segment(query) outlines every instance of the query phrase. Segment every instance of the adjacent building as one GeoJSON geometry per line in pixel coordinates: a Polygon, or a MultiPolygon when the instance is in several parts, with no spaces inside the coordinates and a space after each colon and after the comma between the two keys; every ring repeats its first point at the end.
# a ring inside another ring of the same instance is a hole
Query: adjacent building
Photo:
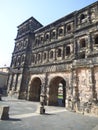
{"type": "Polygon", "coordinates": [[[7,84],[9,72],[9,67],[1,67],[0,70],[0,94],[4,95],[7,94],[7,84]]]}
{"type": "Polygon", "coordinates": [[[27,20],[18,26],[17,36],[15,40],[15,45],[14,50],[12,55],[12,59],[10,69],[10,73],[8,83],[8,92],[12,91],[17,94],[17,98],[30,100],[35,101],[40,101],[40,95],[45,95],[47,105],[57,105],[64,106],[68,109],[71,109],[76,111],[94,112],[98,114],[97,104],[98,100],[98,1],[92,4],[77,11],[75,11],[52,23],[46,26],[44,26],[40,23],[34,18],[32,17],[27,20]]]}

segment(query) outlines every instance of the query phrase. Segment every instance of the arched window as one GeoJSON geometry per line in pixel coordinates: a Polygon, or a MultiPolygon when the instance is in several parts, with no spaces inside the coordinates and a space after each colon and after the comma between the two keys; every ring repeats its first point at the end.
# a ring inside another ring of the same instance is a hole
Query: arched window
{"type": "Polygon", "coordinates": [[[56,37],[56,31],[54,31],[51,33],[51,37],[54,38],[56,37]]]}
{"type": "Polygon", "coordinates": [[[42,35],[40,38],[41,42],[43,42],[44,38],[42,35]]]}
{"type": "Polygon", "coordinates": [[[50,54],[50,59],[53,59],[53,51],[51,51],[50,54]]]}
{"type": "Polygon", "coordinates": [[[66,55],[70,55],[70,46],[67,46],[66,49],[66,55]]]}
{"type": "Polygon", "coordinates": [[[80,48],[86,47],[86,43],[85,39],[81,39],[80,42],[80,48]]]}
{"type": "Polygon", "coordinates": [[[59,28],[58,34],[59,36],[63,35],[63,28],[59,28]]]}
{"type": "Polygon", "coordinates": [[[43,58],[45,61],[46,59],[46,53],[44,53],[43,58]]]}
{"type": "Polygon", "coordinates": [[[46,40],[49,40],[49,33],[47,33],[45,37],[46,40]]]}
{"type": "Polygon", "coordinates": [[[80,23],[83,22],[84,18],[85,20],[85,15],[83,14],[81,14],[80,17],[80,23]]]}
{"type": "Polygon", "coordinates": [[[62,50],[59,48],[57,51],[57,56],[60,57],[62,56],[62,50]]]}
{"type": "Polygon", "coordinates": [[[38,61],[42,60],[41,59],[41,54],[38,54],[38,61]]]}
{"type": "Polygon", "coordinates": [[[67,25],[67,32],[70,32],[71,30],[71,25],[69,25],[71,24],[67,25]]]}
{"type": "Polygon", "coordinates": [[[98,35],[96,35],[95,38],[95,44],[98,44],[98,35]]]}

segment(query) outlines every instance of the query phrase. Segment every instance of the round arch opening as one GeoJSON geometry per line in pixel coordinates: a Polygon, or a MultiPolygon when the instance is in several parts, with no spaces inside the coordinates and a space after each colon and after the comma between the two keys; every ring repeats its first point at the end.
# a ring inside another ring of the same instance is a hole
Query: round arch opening
{"type": "Polygon", "coordinates": [[[31,82],[29,94],[29,100],[32,101],[40,101],[40,97],[41,89],[41,82],[40,78],[36,77],[37,78],[34,78],[31,82]]]}
{"type": "Polygon", "coordinates": [[[49,105],[58,106],[65,107],[66,106],[65,102],[66,98],[66,81],[61,77],[58,76],[54,78],[50,81],[49,90],[49,99],[48,103],[49,105]]]}

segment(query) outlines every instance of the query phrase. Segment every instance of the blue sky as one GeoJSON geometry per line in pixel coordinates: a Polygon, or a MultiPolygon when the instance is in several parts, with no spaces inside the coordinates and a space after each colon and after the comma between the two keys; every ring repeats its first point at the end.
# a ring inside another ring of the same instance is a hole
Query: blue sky
{"type": "Polygon", "coordinates": [[[39,22],[45,26],[45,25],[49,24],[54,21],[76,10],[78,10],[92,3],[98,1],[96,0],[0,0],[0,47],[0,67],[1,67],[5,66],[3,65],[10,66],[12,54],[14,47],[14,43],[15,43],[14,39],[16,38],[17,32],[17,26],[19,25],[27,19],[31,17],[32,16],[38,20],[39,22]]]}

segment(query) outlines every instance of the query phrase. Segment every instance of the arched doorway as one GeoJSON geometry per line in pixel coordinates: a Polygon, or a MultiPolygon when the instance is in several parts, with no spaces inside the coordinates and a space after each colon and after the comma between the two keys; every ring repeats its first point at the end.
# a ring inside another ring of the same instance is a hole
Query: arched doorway
{"type": "Polygon", "coordinates": [[[32,101],[40,101],[40,97],[41,89],[41,82],[40,78],[36,77],[38,78],[34,78],[31,82],[29,94],[29,100],[32,101]]]}
{"type": "Polygon", "coordinates": [[[53,105],[65,107],[63,106],[67,105],[65,104],[66,94],[66,81],[61,77],[58,76],[54,78],[50,81],[49,90],[49,102],[48,100],[49,104],[49,105],[53,105]]]}

